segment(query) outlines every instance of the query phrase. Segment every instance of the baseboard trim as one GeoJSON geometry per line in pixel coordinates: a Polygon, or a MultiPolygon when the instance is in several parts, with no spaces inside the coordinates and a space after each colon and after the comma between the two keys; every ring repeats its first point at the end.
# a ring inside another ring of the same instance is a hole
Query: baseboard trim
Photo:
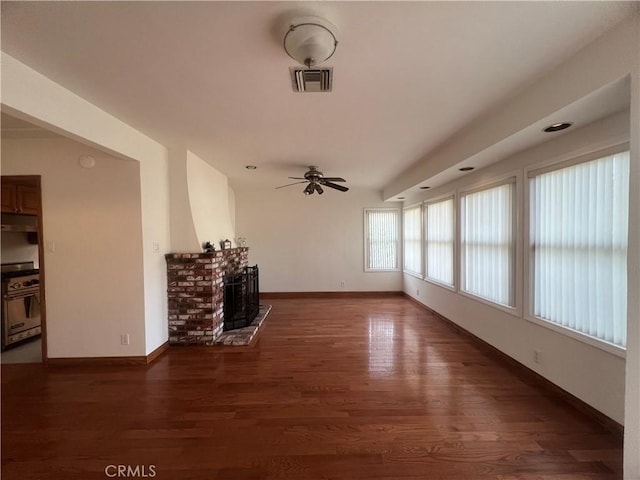
{"type": "Polygon", "coordinates": [[[152,362],[168,350],[169,346],[168,340],[146,356],[129,356],[107,357],[80,357],[58,358],[47,358],[47,366],[52,366],[56,367],[65,366],[70,366],[74,367],[83,366],[123,366],[146,365],[152,362]]]}
{"type": "Polygon", "coordinates": [[[399,291],[335,291],[331,292],[260,292],[260,299],[291,299],[314,298],[322,299],[325,298],[373,298],[383,296],[403,296],[405,292],[399,291]]]}
{"type": "Polygon", "coordinates": [[[499,359],[509,367],[513,373],[543,389],[560,397],[563,401],[590,418],[597,422],[607,430],[618,435],[623,435],[624,430],[624,426],[619,423],[572,394],[568,392],[541,375],[475,335],[441,314],[404,292],[402,293],[406,298],[435,316],[463,335],[468,337],[483,348],[487,352],[499,359]]]}
{"type": "Polygon", "coordinates": [[[68,367],[91,366],[122,366],[147,365],[147,356],[122,356],[120,357],[74,357],[52,358],[47,358],[47,366],[52,367],[68,367]]]}
{"type": "Polygon", "coordinates": [[[146,364],[152,363],[154,361],[169,349],[169,344],[168,339],[166,342],[162,344],[146,356],[146,364]]]}

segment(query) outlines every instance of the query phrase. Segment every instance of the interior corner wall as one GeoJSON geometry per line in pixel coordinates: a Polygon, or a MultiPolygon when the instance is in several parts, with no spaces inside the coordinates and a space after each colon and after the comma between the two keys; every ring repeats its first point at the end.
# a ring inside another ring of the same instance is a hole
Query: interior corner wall
{"type": "Polygon", "coordinates": [[[399,203],[384,203],[378,190],[358,188],[351,188],[346,194],[326,188],[323,195],[304,195],[301,188],[293,187],[284,189],[236,187],[237,235],[247,238],[250,263],[260,265],[260,289],[264,292],[324,292],[347,291],[402,291],[402,274],[398,272],[364,272],[364,207],[399,207],[399,203]]]}
{"type": "Polygon", "coordinates": [[[41,175],[45,255],[44,264],[46,277],[45,290],[47,313],[47,346],[49,358],[120,356],[137,356],[145,354],[144,283],[140,202],[140,171],[138,162],[119,159],[71,140],[70,139],[2,139],[2,175],[41,175]],[[78,156],[88,153],[97,160],[93,169],[82,168],[78,163],[78,156]],[[121,334],[130,335],[130,346],[121,345],[121,334]]]}
{"type": "MultiPolygon", "coordinates": [[[[549,380],[621,424],[624,422],[625,388],[625,359],[525,319],[522,313],[512,314],[484,302],[410,275],[404,274],[404,292],[549,380]],[[543,360],[539,363],[534,362],[534,349],[542,352],[543,360]]],[[[546,162],[570,159],[589,150],[596,150],[619,144],[629,138],[629,111],[624,111],[535,147],[522,152],[486,168],[478,170],[454,182],[429,190],[420,200],[436,199],[501,177],[517,175],[520,183],[524,181],[524,169],[546,162]]],[[[518,215],[520,222],[517,238],[521,254],[516,256],[516,279],[517,291],[523,292],[524,281],[523,266],[523,251],[525,243],[523,232],[524,213],[528,207],[528,199],[523,195],[518,197],[518,215]]],[[[522,309],[522,293],[520,293],[518,308],[522,309]]],[[[630,245],[630,251],[638,246],[630,245]]]]}
{"type": "Polygon", "coordinates": [[[231,219],[236,216],[230,212],[230,195],[227,177],[212,166],[191,152],[187,150],[187,173],[188,195],[195,230],[198,241],[199,248],[195,251],[199,252],[203,243],[209,241],[219,250],[220,242],[227,239],[235,244],[235,234],[231,219]]]}

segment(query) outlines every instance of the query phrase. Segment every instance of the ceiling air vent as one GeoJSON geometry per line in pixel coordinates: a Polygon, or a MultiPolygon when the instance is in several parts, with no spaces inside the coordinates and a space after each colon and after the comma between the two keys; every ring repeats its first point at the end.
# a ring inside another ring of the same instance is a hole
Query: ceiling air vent
{"type": "Polygon", "coordinates": [[[294,92],[332,92],[333,68],[331,67],[310,69],[304,68],[291,67],[290,69],[292,80],[292,84],[294,92]]]}

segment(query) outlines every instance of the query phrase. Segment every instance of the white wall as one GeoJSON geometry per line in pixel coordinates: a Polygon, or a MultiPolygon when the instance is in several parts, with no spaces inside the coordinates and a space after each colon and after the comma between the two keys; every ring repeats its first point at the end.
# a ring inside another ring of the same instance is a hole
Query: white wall
{"type": "Polygon", "coordinates": [[[2,141],[2,175],[41,175],[45,256],[43,261],[46,274],[47,336],[49,358],[145,355],[144,288],[141,220],[139,163],[116,158],[73,141],[61,139],[6,139],[2,141]],[[78,156],[89,153],[97,160],[94,169],[83,169],[78,163],[78,156]],[[120,345],[120,334],[129,333],[131,345],[120,345]]]}
{"type": "Polygon", "coordinates": [[[168,157],[151,159],[143,158],[140,162],[141,207],[142,221],[144,281],[145,329],[145,353],[149,354],[168,340],[168,316],[166,268],[166,263],[163,253],[170,251],[169,196],[168,157]]]}
{"type": "MultiPolygon", "coordinates": [[[[232,223],[232,215],[230,211],[230,194],[226,176],[188,150],[187,155],[187,178],[190,207],[193,218],[193,222],[200,247],[205,241],[211,241],[219,250],[221,241],[227,239],[235,243],[235,235],[232,223]]],[[[194,250],[200,252],[201,248],[194,250]]]]}
{"type": "Polygon", "coordinates": [[[292,187],[278,190],[271,188],[236,188],[236,219],[238,236],[247,237],[250,262],[260,266],[260,287],[263,292],[375,291],[402,291],[402,275],[398,272],[384,273],[374,272],[364,273],[364,207],[391,207],[399,204],[381,202],[380,192],[374,190],[353,188],[344,193],[327,189],[323,195],[303,195],[302,188],[292,187]],[[345,286],[341,288],[341,281],[345,281],[345,286]]]}
{"type": "Polygon", "coordinates": [[[194,225],[189,196],[189,191],[187,175],[187,149],[170,149],[169,162],[170,204],[170,237],[171,251],[175,253],[188,253],[201,251],[201,245],[198,240],[194,225]]]}
{"type": "MultiPolygon", "coordinates": [[[[228,193],[229,213],[230,217],[231,229],[234,233],[236,230],[236,206],[235,191],[228,185],[228,193]]],[[[236,239],[229,239],[235,241],[235,240],[236,239]]]]}
{"type": "MultiPolygon", "coordinates": [[[[523,257],[521,253],[517,259],[516,269],[517,299],[520,311],[514,315],[464,295],[409,275],[404,275],[404,288],[405,292],[566,390],[620,423],[624,422],[625,370],[625,359],[618,356],[525,320],[522,312],[523,271],[523,257]],[[533,361],[533,349],[542,351],[542,360],[539,364],[533,361]]],[[[517,174],[521,186],[524,178],[524,168],[549,161],[567,159],[629,140],[629,112],[625,111],[523,152],[489,167],[472,173],[455,182],[436,188],[421,196],[421,200],[434,198],[455,192],[459,189],[506,175],[517,174]]],[[[527,203],[525,198],[519,205],[520,231],[522,232],[524,214],[527,203]]],[[[519,252],[523,251],[524,240],[521,232],[519,238],[519,252]]]]}
{"type": "MultiPolygon", "coordinates": [[[[143,254],[135,260],[144,268],[144,307],[145,315],[132,330],[146,330],[144,338],[147,344],[143,351],[149,352],[166,341],[168,335],[166,315],[167,302],[166,285],[163,279],[166,271],[161,255],[170,251],[168,196],[168,152],[167,148],[36,71],[3,52],[1,56],[2,76],[0,99],[3,111],[88,145],[93,146],[116,157],[136,160],[142,164],[136,173],[141,197],[136,208],[141,218],[132,235],[134,240],[141,230],[144,237],[142,245],[143,254]]],[[[100,355],[101,350],[97,349],[86,356],[100,355]]],[[[141,354],[128,351],[122,355],[141,354]]],[[[84,347],[77,351],[87,351],[84,347]]]]}
{"type": "Polygon", "coordinates": [[[227,239],[235,242],[235,197],[227,182],[227,177],[212,166],[187,149],[172,149],[170,156],[170,192],[171,232],[171,251],[177,253],[186,253],[201,252],[203,243],[209,241],[219,250],[221,241],[227,239]]]}

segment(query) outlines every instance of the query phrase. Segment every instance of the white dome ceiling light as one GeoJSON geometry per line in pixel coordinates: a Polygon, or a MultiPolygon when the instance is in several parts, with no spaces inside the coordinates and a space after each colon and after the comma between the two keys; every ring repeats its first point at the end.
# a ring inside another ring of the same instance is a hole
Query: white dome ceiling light
{"type": "Polygon", "coordinates": [[[329,22],[319,17],[313,16],[297,17],[291,21],[289,28],[284,36],[284,49],[289,56],[301,64],[309,68],[314,67],[328,60],[335,52],[338,42],[336,36],[336,27],[329,22]]]}

